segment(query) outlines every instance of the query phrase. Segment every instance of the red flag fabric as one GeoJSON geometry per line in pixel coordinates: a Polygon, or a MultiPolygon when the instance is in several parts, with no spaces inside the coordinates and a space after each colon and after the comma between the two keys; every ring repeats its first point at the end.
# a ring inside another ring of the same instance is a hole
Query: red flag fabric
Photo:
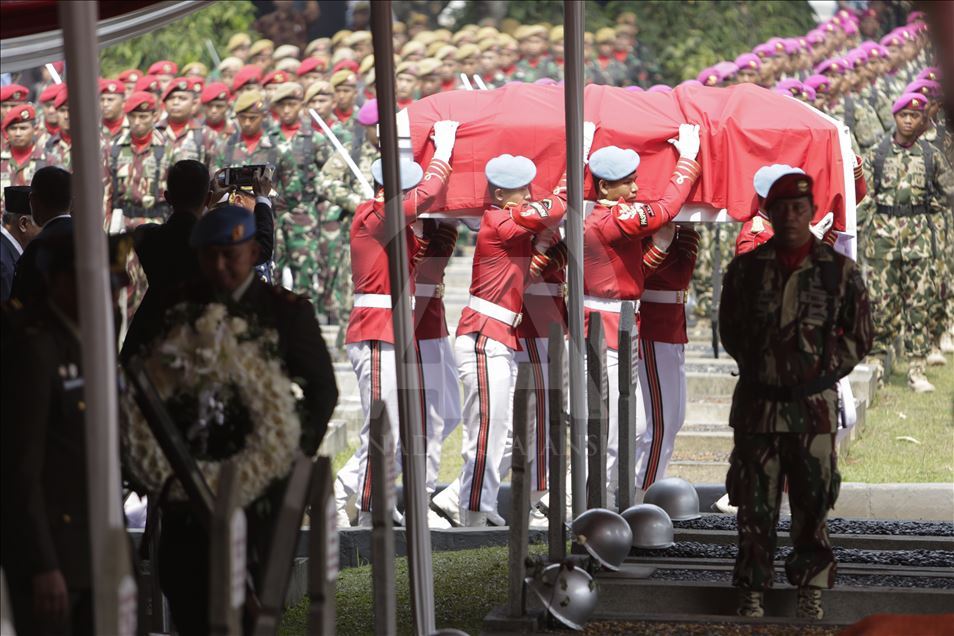
{"type": "MultiPolygon", "coordinates": [[[[584,97],[584,119],[597,124],[592,150],[611,145],[635,149],[642,158],[636,175],[642,201],[660,199],[677,160],[677,152],[667,140],[677,136],[680,123],[700,123],[701,145],[698,159],[703,168],[702,177],[694,187],[688,203],[725,208],[735,220],[748,220],[755,209],[753,174],[765,164],[782,163],[803,168],[813,179],[818,220],[828,211],[834,212],[836,230],[845,230],[845,168],[836,124],[802,102],[750,84],[724,88],[681,86],[668,93],[629,92],[621,88],[593,85],[586,86],[584,97]]],[[[563,87],[515,84],[489,91],[455,91],[440,93],[418,101],[407,108],[412,150],[416,160],[425,166],[434,152],[429,137],[434,122],[447,118],[461,122],[452,159],[453,171],[448,189],[445,211],[484,209],[490,200],[483,168],[489,159],[503,153],[527,155],[537,165],[537,176],[533,184],[533,196],[543,195],[556,185],[566,167],[563,87]]],[[[596,198],[587,170],[585,189],[587,198],[596,198]]]]}

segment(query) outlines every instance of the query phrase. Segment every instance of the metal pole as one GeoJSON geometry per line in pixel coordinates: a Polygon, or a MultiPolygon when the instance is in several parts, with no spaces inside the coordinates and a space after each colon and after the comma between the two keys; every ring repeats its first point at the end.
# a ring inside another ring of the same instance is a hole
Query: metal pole
{"type": "Polygon", "coordinates": [[[587,406],[585,399],[584,341],[582,304],[583,290],[583,217],[584,211],[582,139],[583,111],[583,53],[584,3],[577,0],[564,0],[565,22],[565,113],[566,123],[568,208],[566,218],[566,242],[568,250],[568,316],[570,340],[569,357],[569,385],[571,437],[572,509],[574,519],[585,511],[585,491],[586,485],[585,462],[587,406]]]}
{"type": "Polygon", "coordinates": [[[392,9],[390,0],[371,2],[371,28],[377,68],[375,85],[380,117],[380,140],[387,230],[390,240],[387,247],[392,306],[401,444],[403,456],[403,479],[405,498],[405,515],[410,592],[414,629],[417,634],[428,635],[435,631],[434,602],[430,536],[427,524],[428,503],[425,482],[425,442],[422,434],[420,380],[408,287],[409,275],[402,192],[400,186],[398,133],[395,114],[396,108],[392,29],[392,9]]]}
{"type": "Polygon", "coordinates": [[[548,556],[551,563],[562,561],[566,556],[565,502],[566,488],[566,422],[564,414],[564,334],[561,324],[551,323],[548,348],[549,362],[548,368],[549,378],[548,404],[549,408],[549,473],[548,556]]]}
{"type": "Polygon", "coordinates": [[[391,433],[386,406],[383,401],[376,400],[371,403],[371,423],[369,452],[370,456],[372,487],[372,527],[371,534],[373,605],[373,623],[375,633],[385,636],[392,636],[397,633],[396,620],[395,565],[395,541],[392,523],[395,500],[394,493],[395,474],[394,459],[395,448],[391,433]]]}
{"type": "Polygon", "coordinates": [[[587,509],[606,508],[607,473],[606,466],[606,447],[608,418],[607,393],[606,349],[602,333],[602,319],[594,319],[590,321],[586,344],[588,418],[587,423],[587,460],[588,464],[587,477],[586,503],[587,509]]]}
{"type": "Polygon", "coordinates": [[[623,511],[635,504],[635,448],[637,408],[637,402],[635,393],[636,387],[634,372],[636,368],[635,343],[637,336],[635,321],[635,310],[633,301],[622,302],[619,327],[618,350],[619,359],[618,372],[619,395],[617,424],[618,428],[618,457],[617,461],[618,481],[617,510],[623,511]]]}
{"type": "Polygon", "coordinates": [[[509,614],[512,618],[526,615],[526,608],[524,594],[524,579],[527,573],[526,560],[528,549],[530,486],[527,465],[529,415],[528,411],[529,395],[533,388],[529,363],[519,363],[513,401],[513,435],[511,492],[512,496],[512,506],[509,533],[509,614]]]}
{"type": "Polygon", "coordinates": [[[107,267],[107,242],[102,227],[102,167],[99,143],[100,115],[98,92],[99,63],[97,41],[98,2],[64,2],[58,4],[59,20],[63,30],[65,56],[70,68],[69,106],[73,143],[71,151],[73,169],[72,192],[80,327],[85,383],[84,389],[89,510],[95,621],[95,632],[103,634],[134,634],[136,627],[136,584],[131,572],[128,550],[125,535],[121,506],[117,403],[116,335],[107,267]]]}

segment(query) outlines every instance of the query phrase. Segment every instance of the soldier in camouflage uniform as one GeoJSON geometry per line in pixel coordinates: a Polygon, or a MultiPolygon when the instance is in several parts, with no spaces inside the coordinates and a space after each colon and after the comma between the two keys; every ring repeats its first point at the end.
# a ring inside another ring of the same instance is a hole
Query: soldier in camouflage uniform
{"type": "Polygon", "coordinates": [[[840,485],[835,442],[840,416],[836,384],[866,355],[871,346],[873,329],[864,280],[853,261],[813,238],[808,227],[814,212],[811,179],[802,173],[780,175],[769,188],[764,205],[777,234],[768,242],[730,262],[725,278],[720,307],[720,329],[723,345],[739,366],[739,380],[734,393],[729,425],[734,428],[734,445],[726,480],[730,502],[738,508],[739,549],[732,582],[742,589],[740,616],[763,616],[762,593],[773,585],[776,531],[783,480],[788,479],[792,516],[792,552],[785,565],[788,581],[798,587],[798,617],[822,619],[821,590],[834,585],[836,563],[826,528],[826,515],[836,502],[840,485]]]}
{"type": "Polygon", "coordinates": [[[203,117],[202,132],[206,146],[205,155],[209,166],[214,165],[217,157],[225,143],[236,131],[235,124],[228,116],[230,92],[226,84],[218,82],[213,82],[206,85],[201,93],[200,100],[203,117]]]}
{"type": "MultiPolygon", "coordinates": [[[[351,219],[357,206],[366,198],[361,185],[344,160],[337,154],[329,159],[319,174],[317,188],[319,195],[330,203],[327,214],[321,220],[320,248],[322,255],[327,255],[327,260],[321,270],[320,288],[323,295],[322,305],[332,323],[347,325],[353,303],[353,291],[351,283],[350,251],[348,247],[351,219]]],[[[376,127],[378,119],[375,102],[374,117],[368,112],[361,118],[368,124],[359,124],[355,129],[355,135],[349,147],[354,162],[370,185],[372,177],[370,169],[373,162],[380,157],[376,127]]],[[[339,349],[343,348],[344,328],[339,333],[339,349]]]]}
{"type": "Polygon", "coordinates": [[[896,131],[885,136],[866,156],[866,163],[870,168],[867,197],[858,208],[858,230],[868,271],[875,311],[875,354],[884,355],[899,335],[903,337],[905,353],[909,357],[908,384],[916,393],[933,391],[934,387],[925,376],[926,358],[933,343],[939,310],[940,280],[931,271],[943,256],[945,218],[950,215],[949,202],[954,187],[950,164],[937,148],[921,138],[928,101],[919,93],[907,93],[894,103],[896,131]]]}
{"type": "Polygon", "coordinates": [[[546,52],[548,31],[541,25],[526,25],[518,28],[514,35],[518,42],[522,58],[517,63],[513,79],[531,83],[541,78],[560,79],[559,69],[546,52]]]}
{"type": "Polygon", "coordinates": [[[100,79],[100,85],[99,90],[102,115],[102,134],[107,143],[111,144],[128,129],[128,121],[124,114],[125,90],[125,85],[117,80],[100,79]]]}
{"type": "Polygon", "coordinates": [[[693,313],[700,318],[709,318],[712,310],[713,291],[712,278],[715,265],[715,251],[718,247],[720,271],[724,272],[729,262],[734,257],[734,239],[738,234],[741,224],[735,223],[719,223],[718,227],[714,224],[701,224],[696,228],[700,238],[698,249],[698,258],[692,277],[692,288],[695,302],[693,313]],[[718,245],[716,240],[718,234],[718,245]]]}
{"type": "Polygon", "coordinates": [[[615,55],[615,48],[616,34],[614,29],[610,27],[605,27],[598,30],[595,35],[597,54],[596,58],[588,63],[585,68],[586,75],[593,83],[614,86],[624,86],[628,80],[628,71],[625,65],[618,60],[615,55]]]}
{"type": "Polygon", "coordinates": [[[332,143],[325,134],[319,124],[315,122],[309,111],[314,110],[318,117],[322,119],[343,146],[349,147],[352,140],[352,132],[347,126],[341,123],[333,113],[335,102],[335,92],[329,81],[319,80],[312,83],[305,92],[304,101],[309,112],[302,113],[303,119],[307,120],[315,134],[314,140],[318,154],[319,170],[336,151],[332,143]]]}
{"type": "Polygon", "coordinates": [[[71,140],[67,90],[65,86],[57,95],[54,101],[54,107],[57,112],[59,127],[56,133],[46,142],[45,151],[49,165],[56,166],[71,172],[71,140]]]}
{"type": "Polygon", "coordinates": [[[33,174],[47,163],[44,148],[36,144],[36,113],[33,105],[23,104],[10,109],[0,124],[0,130],[7,141],[0,149],[0,210],[4,209],[3,190],[10,186],[26,186],[30,185],[33,174]]]}
{"type": "Polygon", "coordinates": [[[208,164],[206,157],[207,147],[204,138],[204,129],[193,121],[193,113],[196,106],[196,96],[189,78],[176,78],[168,83],[162,94],[162,101],[167,117],[165,124],[161,129],[171,155],[168,159],[169,166],[181,160],[193,160],[208,164]]]}
{"type": "Polygon", "coordinates": [[[272,108],[278,119],[279,126],[271,134],[274,142],[293,157],[302,187],[302,203],[296,208],[284,213],[278,218],[275,257],[276,271],[281,273],[287,268],[291,275],[291,288],[293,292],[307,296],[317,310],[319,299],[317,279],[318,271],[318,236],[317,197],[315,187],[320,157],[312,127],[303,125],[300,116],[304,94],[300,84],[289,82],[279,86],[273,95],[272,108]]]}

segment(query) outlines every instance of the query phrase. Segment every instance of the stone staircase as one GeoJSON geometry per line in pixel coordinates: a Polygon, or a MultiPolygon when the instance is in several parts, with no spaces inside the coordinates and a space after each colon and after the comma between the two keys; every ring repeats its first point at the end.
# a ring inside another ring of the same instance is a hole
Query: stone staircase
{"type": "MultiPolygon", "coordinates": [[[[738,379],[731,374],[737,371],[736,363],[720,348],[720,358],[713,358],[710,323],[705,320],[700,320],[689,328],[689,342],[686,348],[686,363],[688,398],[686,423],[677,438],[670,474],[683,477],[694,483],[722,482],[732,444],[732,429],[727,426],[733,390],[738,379]]],[[[354,374],[348,361],[335,362],[335,372],[341,397],[322,450],[332,456],[356,440],[362,413],[354,374]]],[[[452,257],[446,269],[444,298],[450,333],[454,333],[462,310],[468,300],[472,263],[472,246],[464,246],[462,255],[452,257]]],[[[850,377],[858,409],[858,426],[840,440],[844,453],[864,421],[864,411],[873,398],[877,385],[873,370],[860,364],[850,377]]],[[[333,347],[338,327],[326,326],[323,331],[329,346],[333,347]]]]}

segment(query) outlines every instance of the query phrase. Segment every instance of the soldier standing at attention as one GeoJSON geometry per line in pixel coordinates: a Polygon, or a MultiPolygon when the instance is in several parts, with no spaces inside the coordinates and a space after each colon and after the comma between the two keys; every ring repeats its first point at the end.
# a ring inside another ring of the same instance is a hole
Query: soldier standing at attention
{"type": "Polygon", "coordinates": [[[220,149],[228,138],[235,133],[235,124],[228,118],[230,93],[227,84],[219,82],[212,82],[205,86],[200,96],[201,109],[203,114],[203,134],[206,148],[205,153],[207,165],[212,164],[220,149]]]}
{"type": "Polygon", "coordinates": [[[953,190],[951,168],[943,153],[922,138],[927,100],[921,93],[907,93],[897,99],[892,107],[896,128],[868,151],[866,161],[871,170],[868,191],[874,194],[858,208],[858,229],[868,270],[874,305],[875,341],[873,352],[880,359],[903,332],[905,354],[909,357],[908,386],[915,392],[929,392],[935,389],[925,375],[926,358],[932,345],[932,312],[936,310],[940,281],[930,274],[934,260],[944,257],[938,249],[943,246],[940,226],[945,214],[950,214],[948,201],[953,190]]]}
{"type": "Polygon", "coordinates": [[[106,141],[110,144],[127,130],[129,125],[124,113],[125,87],[123,83],[117,80],[110,80],[100,79],[100,102],[102,113],[102,133],[106,141]]]}
{"type": "Polygon", "coordinates": [[[205,163],[205,146],[202,128],[193,123],[193,113],[196,106],[196,94],[193,88],[193,83],[187,78],[176,78],[167,84],[162,95],[162,103],[167,116],[163,132],[171,155],[168,159],[170,165],[181,160],[194,160],[205,163]]]}
{"type": "Polygon", "coordinates": [[[798,587],[797,617],[822,619],[821,589],[833,587],[836,563],[824,520],[836,501],[841,481],[837,468],[835,440],[838,424],[837,381],[848,374],[871,348],[873,328],[865,283],[854,262],[812,237],[809,224],[815,211],[811,178],[800,172],[780,174],[769,188],[764,204],[776,234],[767,243],[734,259],[727,268],[720,306],[720,336],[725,349],[738,363],[740,377],[734,393],[730,419],[735,435],[726,484],[731,504],[738,507],[739,550],[732,582],[743,590],[738,614],[749,617],[763,617],[763,591],[772,586],[777,521],[783,481],[787,478],[790,488],[793,551],[785,563],[789,583],[798,587]]]}
{"type": "Polygon", "coordinates": [[[330,79],[330,83],[335,95],[335,103],[333,114],[342,124],[347,125],[355,111],[355,104],[357,96],[357,76],[351,71],[347,69],[341,69],[333,74],[330,79]]]}
{"type": "Polygon", "coordinates": [[[162,196],[170,157],[168,144],[155,126],[157,119],[157,99],[152,93],[136,92],[126,101],[125,111],[130,124],[128,131],[116,140],[110,151],[110,167],[112,190],[112,209],[121,211],[126,229],[131,229],[146,222],[163,222],[167,212],[167,207],[162,196]]]}
{"type": "Polygon", "coordinates": [[[9,186],[28,186],[34,173],[46,164],[46,156],[43,148],[36,143],[36,124],[34,107],[28,104],[12,108],[3,119],[0,128],[7,141],[0,151],[0,188],[4,189],[9,186]]]}

